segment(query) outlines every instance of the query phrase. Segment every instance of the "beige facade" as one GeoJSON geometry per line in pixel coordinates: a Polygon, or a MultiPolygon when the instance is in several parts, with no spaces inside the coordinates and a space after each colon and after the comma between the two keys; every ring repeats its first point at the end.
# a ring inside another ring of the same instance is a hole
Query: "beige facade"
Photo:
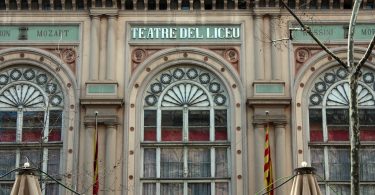
{"type": "MultiPolygon", "coordinates": [[[[311,155],[311,148],[319,150],[322,146],[325,158],[329,159],[330,146],[346,147],[348,143],[343,140],[331,143],[329,138],[316,144],[311,138],[312,124],[308,109],[317,108],[311,105],[311,97],[318,77],[337,64],[314,43],[308,40],[298,39],[290,40],[290,28],[295,22],[286,10],[278,7],[263,7],[261,2],[245,2],[255,7],[244,9],[237,8],[241,2],[234,1],[235,9],[220,9],[204,10],[204,1],[201,9],[171,10],[169,2],[167,10],[125,10],[125,1],[119,1],[113,6],[91,8],[80,10],[73,7],[79,3],[74,1],[72,10],[20,10],[20,1],[16,10],[11,9],[11,1],[5,1],[6,10],[0,11],[0,71],[8,80],[0,82],[0,112],[17,113],[17,133],[23,132],[21,113],[39,109],[20,104],[12,111],[13,105],[7,104],[4,98],[18,95],[6,93],[11,85],[23,86],[23,83],[37,83],[31,85],[46,94],[44,112],[48,112],[52,95],[47,89],[47,85],[38,84],[38,80],[26,76],[16,79],[12,77],[12,71],[18,68],[24,76],[27,68],[43,70],[58,82],[62,102],[50,109],[61,110],[61,138],[51,141],[28,140],[24,138],[0,139],[0,154],[8,155],[9,162],[1,162],[5,172],[22,164],[29,148],[35,151],[44,150],[43,157],[34,165],[48,171],[52,161],[47,151],[60,150],[54,163],[58,165],[56,178],[82,194],[93,194],[95,132],[98,131],[99,194],[146,194],[146,188],[156,194],[162,194],[167,182],[179,184],[179,194],[194,194],[195,184],[201,182],[208,191],[202,194],[227,194],[236,195],[255,194],[264,188],[264,159],[265,125],[270,124],[270,142],[274,181],[293,175],[293,169],[299,167],[302,161],[315,166],[315,155],[311,155]],[[158,116],[174,107],[166,103],[165,96],[172,94],[174,84],[185,87],[185,92],[193,93],[192,86],[197,86],[207,97],[207,104],[181,104],[183,120],[182,140],[164,140],[163,120],[158,116]],[[190,114],[205,108],[210,113],[208,138],[197,137],[198,141],[193,141],[193,134],[188,126],[190,114]],[[181,163],[183,176],[163,176],[163,152],[171,149],[183,153],[181,163]],[[210,162],[208,176],[189,176],[193,159],[190,154],[194,151],[207,152],[210,162]],[[210,75],[208,83],[202,78],[180,79],[171,73],[180,67],[187,76],[189,68],[196,68],[200,74],[210,75]],[[214,125],[216,110],[226,110],[224,139],[214,137],[220,133],[214,125]],[[145,109],[157,114],[154,134],[146,134],[145,109]],[[162,82],[162,89],[155,105],[147,101],[152,84],[158,81],[162,82]],[[154,176],[146,177],[146,162],[148,151],[155,156],[155,171],[154,176]],[[13,33],[21,32],[20,28],[26,27],[31,34],[34,25],[38,36],[19,39],[20,35],[13,37],[13,33]],[[219,176],[223,170],[218,170],[219,155],[225,155],[225,176],[219,176]],[[222,103],[217,99],[219,92],[209,88],[214,81],[219,85],[224,99],[222,103]],[[69,31],[52,32],[60,26],[74,28],[69,31]],[[165,72],[174,82],[163,82],[161,77],[165,72]],[[77,38],[68,39],[75,28],[77,38]],[[10,25],[17,30],[11,31],[10,25]],[[43,35],[41,29],[47,29],[43,35]],[[114,8],[120,4],[121,9],[114,8]]],[[[334,9],[329,9],[297,9],[296,13],[306,22],[330,25],[347,25],[351,13],[349,9],[334,9]]],[[[344,38],[327,42],[329,48],[342,58],[346,58],[346,42],[344,38]]],[[[373,10],[362,9],[358,23],[369,25],[372,30],[373,10]]],[[[68,194],[72,193],[62,188],[50,187],[48,181],[43,184],[46,194],[68,194]]],[[[356,46],[356,60],[361,58],[370,39],[363,38],[356,46]]],[[[0,180],[1,193],[6,194],[13,179],[0,180]]],[[[275,190],[277,195],[289,194],[291,183],[275,190]]],[[[374,66],[372,54],[365,72],[371,73],[374,66]]],[[[364,142],[371,152],[375,139],[370,138],[364,142]]],[[[373,188],[374,178],[364,179],[369,188],[373,188]]],[[[0,136],[8,135],[5,131],[8,127],[4,125],[0,127],[0,136]]],[[[50,125],[39,127],[45,129],[44,137],[48,137],[48,127],[53,126],[50,120],[50,125]]],[[[330,170],[320,170],[328,181],[330,170]]],[[[325,161],[322,156],[322,164],[331,166],[331,160],[325,161]]],[[[322,184],[327,195],[334,193],[322,184]]],[[[323,91],[324,101],[329,100],[329,94],[325,96],[323,91]]],[[[374,88],[368,87],[369,93],[373,94],[374,88]]],[[[327,36],[335,37],[330,30],[327,36]]],[[[372,104],[366,104],[367,108],[371,108],[372,104]]],[[[225,6],[231,3],[225,1],[225,6]]]]}

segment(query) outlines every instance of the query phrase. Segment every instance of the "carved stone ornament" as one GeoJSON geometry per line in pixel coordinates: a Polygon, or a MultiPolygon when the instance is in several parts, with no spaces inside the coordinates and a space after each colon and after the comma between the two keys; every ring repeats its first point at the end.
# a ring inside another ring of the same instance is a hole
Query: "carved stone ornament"
{"type": "Polygon", "coordinates": [[[62,51],[62,57],[63,61],[69,64],[75,62],[76,58],[76,54],[74,50],[72,49],[66,49],[62,51]]]}
{"type": "Polygon", "coordinates": [[[295,57],[298,62],[303,63],[307,61],[308,58],[309,60],[310,55],[309,51],[307,49],[301,48],[296,50],[296,54],[295,57]]]}
{"type": "Polygon", "coordinates": [[[145,50],[141,49],[135,49],[134,51],[133,49],[132,56],[132,60],[135,62],[139,63],[143,61],[145,59],[146,55],[147,55],[145,50]]]}
{"type": "Polygon", "coordinates": [[[234,63],[238,61],[239,59],[239,55],[237,50],[232,48],[233,49],[229,49],[224,52],[224,56],[229,62],[234,63]]]}

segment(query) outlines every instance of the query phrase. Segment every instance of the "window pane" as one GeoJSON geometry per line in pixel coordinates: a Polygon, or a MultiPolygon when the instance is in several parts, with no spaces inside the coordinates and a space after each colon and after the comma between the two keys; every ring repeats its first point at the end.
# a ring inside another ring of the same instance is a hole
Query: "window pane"
{"type": "Polygon", "coordinates": [[[341,181],[350,180],[350,160],[349,149],[330,148],[329,151],[328,157],[329,161],[329,173],[330,175],[329,179],[332,180],[336,180],[341,181]]]}
{"type": "Polygon", "coordinates": [[[48,161],[47,170],[49,175],[56,177],[54,178],[59,177],[60,163],[60,150],[58,149],[49,149],[48,152],[48,161]]]}
{"type": "Polygon", "coordinates": [[[154,183],[143,183],[142,195],[156,195],[156,184],[154,183]]]}
{"type": "Polygon", "coordinates": [[[211,188],[210,183],[189,183],[188,186],[188,194],[191,195],[210,195],[211,193],[211,188]]]}
{"type": "Polygon", "coordinates": [[[227,148],[216,148],[215,151],[215,162],[216,164],[215,177],[228,177],[228,163],[227,148]]]}
{"type": "Polygon", "coordinates": [[[31,166],[31,168],[40,168],[41,166],[42,160],[43,149],[39,149],[41,150],[22,150],[20,153],[20,165],[18,166],[23,166],[24,163],[28,160],[31,166]]]}
{"type": "Polygon", "coordinates": [[[310,133],[310,142],[323,141],[323,137],[322,118],[322,113],[321,109],[310,109],[309,111],[309,115],[310,133]]]}
{"type": "Polygon", "coordinates": [[[17,112],[0,112],[0,142],[15,142],[16,140],[16,134],[17,124],[16,126],[17,120],[17,112]]]}
{"type": "Polygon", "coordinates": [[[30,112],[24,112],[23,115],[23,120],[22,137],[22,141],[27,142],[40,142],[42,138],[43,134],[44,122],[44,112],[38,111],[32,111],[30,112]]]}
{"type": "Polygon", "coordinates": [[[61,137],[62,119],[62,111],[53,110],[55,111],[49,111],[49,127],[48,131],[49,131],[48,137],[48,141],[61,141],[61,137]]]}
{"type": "Polygon", "coordinates": [[[161,193],[159,194],[168,195],[183,195],[183,184],[181,183],[171,183],[165,184],[167,183],[163,183],[160,185],[161,189],[160,188],[161,193]]]}
{"type": "Polygon", "coordinates": [[[344,185],[334,184],[336,185],[331,185],[330,188],[330,194],[346,195],[350,195],[350,185],[344,185]]]}
{"type": "MultiPolygon", "coordinates": [[[[16,153],[15,151],[7,150],[0,150],[0,175],[3,175],[14,169],[16,164],[16,153]]],[[[4,180],[13,179],[15,178],[15,174],[13,173],[6,176],[7,177],[0,178],[0,180],[4,180]]]]}
{"type": "Polygon", "coordinates": [[[364,181],[374,181],[375,179],[375,149],[373,148],[362,148],[364,149],[360,149],[360,179],[364,181]]]}
{"type": "Polygon", "coordinates": [[[156,117],[157,117],[156,110],[145,110],[144,113],[144,141],[156,141],[156,128],[157,124],[156,117]]]}
{"type": "Polygon", "coordinates": [[[311,157],[311,166],[315,168],[316,168],[316,174],[320,177],[317,177],[317,180],[321,180],[325,178],[324,169],[324,150],[321,148],[312,148],[310,149],[311,157]]]}
{"type": "Polygon", "coordinates": [[[326,193],[326,189],[325,185],[319,184],[319,187],[322,195],[325,195],[326,193]]]}
{"type": "Polygon", "coordinates": [[[161,151],[160,163],[161,169],[161,177],[164,178],[179,178],[183,177],[183,149],[167,148],[162,148],[161,151]]]}
{"type": "Polygon", "coordinates": [[[178,111],[162,111],[161,127],[162,133],[161,131],[162,141],[182,141],[182,132],[183,118],[182,111],[180,110],[178,111]]]}
{"type": "Polygon", "coordinates": [[[361,185],[360,188],[360,194],[363,195],[369,195],[374,193],[375,191],[375,185],[361,185]]]}
{"type": "Polygon", "coordinates": [[[360,128],[360,140],[363,141],[375,141],[375,110],[366,109],[363,109],[359,110],[359,118],[360,122],[358,123],[361,125],[360,128]]]}
{"type": "Polygon", "coordinates": [[[11,194],[11,192],[13,184],[12,183],[10,184],[0,183],[0,195],[7,195],[11,194]]]}
{"type": "Polygon", "coordinates": [[[196,148],[198,149],[189,149],[188,156],[188,163],[189,177],[210,177],[211,175],[211,168],[210,163],[211,165],[210,154],[210,149],[200,149],[196,148]]]}
{"type": "Polygon", "coordinates": [[[349,121],[349,114],[347,109],[327,109],[326,112],[327,118],[328,138],[329,141],[348,141],[349,139],[349,125],[348,127],[349,121]]]}
{"type": "Polygon", "coordinates": [[[195,110],[193,111],[189,111],[189,117],[188,115],[189,123],[189,141],[209,141],[210,137],[210,111],[204,110],[205,111],[199,110],[195,110]]]}
{"type": "Polygon", "coordinates": [[[56,183],[47,183],[46,186],[46,193],[45,193],[46,195],[49,194],[58,195],[59,193],[59,185],[56,183]]]}
{"type": "Polygon", "coordinates": [[[227,111],[225,110],[215,110],[215,140],[228,140],[227,131],[227,111]]]}
{"type": "Polygon", "coordinates": [[[228,183],[220,182],[221,183],[216,183],[215,186],[215,195],[229,195],[229,192],[228,183]]]}
{"type": "Polygon", "coordinates": [[[144,177],[156,177],[156,149],[154,148],[145,148],[144,151],[144,168],[143,173],[144,171],[144,177]]]}

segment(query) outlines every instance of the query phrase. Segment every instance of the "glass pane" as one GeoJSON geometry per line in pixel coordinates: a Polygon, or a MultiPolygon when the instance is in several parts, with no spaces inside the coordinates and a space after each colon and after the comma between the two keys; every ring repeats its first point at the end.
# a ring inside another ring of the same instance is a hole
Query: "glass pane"
{"type": "Polygon", "coordinates": [[[46,193],[45,193],[46,195],[49,194],[58,195],[59,193],[59,185],[56,183],[47,183],[46,186],[46,193]]]}
{"type": "Polygon", "coordinates": [[[188,194],[191,195],[211,195],[211,188],[210,183],[189,183],[188,186],[188,194]]]}
{"type": "Polygon", "coordinates": [[[210,177],[211,175],[211,168],[210,163],[211,165],[210,154],[210,149],[206,149],[202,148],[204,149],[189,149],[188,156],[188,163],[189,177],[210,177]]]}
{"type": "Polygon", "coordinates": [[[0,183],[0,195],[7,195],[11,194],[11,189],[12,191],[13,184],[4,183],[0,183]]]}
{"type": "Polygon", "coordinates": [[[157,115],[156,110],[145,110],[144,113],[144,141],[156,141],[156,129],[157,123],[156,119],[157,115]]]}
{"type": "Polygon", "coordinates": [[[183,184],[181,183],[163,183],[160,185],[161,189],[160,188],[161,193],[159,194],[168,195],[183,195],[183,184]]]}
{"type": "Polygon", "coordinates": [[[41,168],[42,158],[43,153],[43,149],[39,149],[41,150],[22,150],[20,153],[20,162],[19,166],[23,166],[24,163],[28,160],[30,164],[31,168],[41,168]]]}
{"type": "Polygon", "coordinates": [[[374,194],[375,190],[375,185],[361,185],[360,188],[360,194],[363,195],[367,195],[374,194]]]}
{"type": "Polygon", "coordinates": [[[311,148],[310,151],[311,157],[310,155],[311,161],[311,166],[315,168],[316,170],[317,180],[324,180],[325,176],[324,171],[324,150],[321,148],[311,148]]]}
{"type": "Polygon", "coordinates": [[[49,128],[48,141],[61,141],[61,137],[62,119],[62,111],[53,110],[55,111],[49,111],[49,128]]]}
{"type": "MultiPolygon", "coordinates": [[[[14,169],[16,164],[16,153],[15,151],[7,150],[0,150],[0,175],[3,175],[14,169]]],[[[0,179],[1,180],[6,180],[13,179],[15,178],[15,174],[13,173],[1,178],[0,179]]]]}
{"type": "Polygon", "coordinates": [[[359,117],[360,121],[359,124],[361,125],[360,128],[360,140],[363,141],[375,141],[375,110],[366,109],[363,109],[359,110],[359,117]]]}
{"type": "Polygon", "coordinates": [[[162,148],[161,151],[160,163],[161,175],[162,178],[179,178],[183,177],[183,149],[179,148],[162,148]]]}
{"type": "Polygon", "coordinates": [[[6,112],[0,112],[0,142],[15,142],[16,140],[16,134],[17,124],[16,126],[17,120],[17,112],[12,112],[8,111],[6,112]]]}
{"type": "Polygon", "coordinates": [[[48,163],[47,168],[48,174],[55,177],[55,178],[59,176],[60,164],[60,150],[58,149],[49,149],[48,152],[48,163]]]}
{"type": "Polygon", "coordinates": [[[143,183],[142,194],[143,195],[156,195],[156,184],[154,183],[143,183]]]}
{"type": "Polygon", "coordinates": [[[215,140],[228,140],[227,127],[227,111],[225,110],[215,110],[215,140]]]}
{"type": "Polygon", "coordinates": [[[349,114],[347,109],[327,109],[326,112],[327,118],[328,138],[329,141],[348,141],[349,139],[349,125],[348,127],[349,121],[349,114]]]}
{"type": "Polygon", "coordinates": [[[215,151],[215,162],[216,164],[215,177],[228,177],[228,163],[227,148],[216,148],[215,151]]]}
{"type": "Polygon", "coordinates": [[[350,195],[350,185],[344,185],[334,184],[336,185],[331,185],[330,188],[330,194],[336,195],[334,194],[343,195],[350,195]]]}
{"type": "Polygon", "coordinates": [[[162,111],[161,131],[162,141],[182,141],[182,134],[183,118],[182,111],[180,110],[178,111],[162,111]]]}
{"type": "Polygon", "coordinates": [[[325,185],[321,184],[319,184],[319,187],[322,195],[325,195],[326,193],[326,189],[325,185]]]}
{"type": "Polygon", "coordinates": [[[350,156],[349,149],[330,148],[329,151],[328,157],[329,165],[329,173],[330,175],[329,180],[334,180],[343,181],[350,180],[350,156]]]}
{"type": "Polygon", "coordinates": [[[221,183],[216,183],[215,186],[215,195],[229,195],[229,192],[228,183],[220,182],[221,183]]]}
{"type": "Polygon", "coordinates": [[[23,120],[22,137],[22,141],[27,142],[40,142],[43,136],[44,120],[44,112],[38,111],[33,111],[29,112],[24,112],[23,115],[23,120]]]}
{"type": "Polygon", "coordinates": [[[323,137],[322,118],[322,113],[321,109],[310,109],[309,111],[309,115],[310,133],[310,142],[319,142],[323,141],[323,137]]]}
{"type": "Polygon", "coordinates": [[[145,148],[144,151],[144,168],[143,173],[144,171],[144,177],[149,178],[156,177],[156,149],[154,148],[145,148]]]}
{"type": "Polygon", "coordinates": [[[204,110],[205,111],[199,110],[195,110],[193,111],[189,111],[189,117],[188,115],[189,123],[189,141],[209,141],[210,137],[210,111],[204,110]]]}
{"type": "Polygon", "coordinates": [[[374,181],[375,179],[375,149],[373,148],[362,148],[364,149],[360,149],[360,179],[364,181],[374,181]]]}

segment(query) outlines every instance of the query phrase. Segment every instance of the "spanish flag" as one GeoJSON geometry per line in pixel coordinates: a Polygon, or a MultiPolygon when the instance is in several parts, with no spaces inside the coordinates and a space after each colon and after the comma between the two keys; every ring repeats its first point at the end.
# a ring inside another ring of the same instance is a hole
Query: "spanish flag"
{"type": "Polygon", "coordinates": [[[96,113],[95,120],[95,124],[94,141],[93,145],[94,147],[94,157],[93,166],[94,170],[93,179],[93,195],[98,195],[99,191],[99,185],[98,162],[98,136],[97,119],[97,115],[96,113]]]}
{"type": "Polygon", "coordinates": [[[268,122],[265,128],[265,142],[264,161],[264,184],[266,188],[267,192],[269,191],[268,195],[272,195],[274,194],[272,188],[273,190],[273,182],[272,169],[272,165],[270,149],[269,138],[269,124],[268,122]]]}

